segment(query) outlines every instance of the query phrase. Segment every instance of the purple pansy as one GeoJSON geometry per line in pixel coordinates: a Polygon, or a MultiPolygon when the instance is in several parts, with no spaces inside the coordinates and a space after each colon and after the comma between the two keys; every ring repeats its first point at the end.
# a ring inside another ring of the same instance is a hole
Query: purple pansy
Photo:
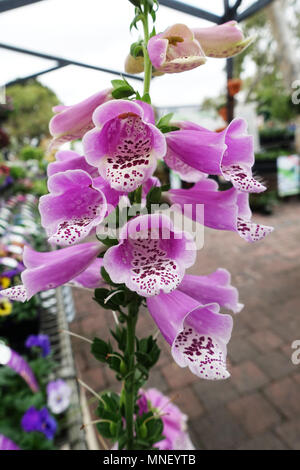
{"type": "Polygon", "coordinates": [[[46,229],[49,237],[49,242],[64,246],[72,245],[82,240],[88,236],[93,228],[100,224],[107,214],[107,203],[106,198],[102,190],[103,186],[101,176],[99,183],[83,170],[67,170],[67,171],[55,174],[48,179],[48,186],[50,194],[41,197],[39,205],[42,226],[46,229]]]}
{"type": "Polygon", "coordinates": [[[46,357],[50,354],[51,350],[50,340],[48,335],[40,334],[36,335],[30,335],[26,340],[25,345],[27,348],[31,348],[35,347],[40,348],[42,353],[42,357],[46,357]]]}
{"type": "Polygon", "coordinates": [[[148,53],[152,64],[158,72],[167,73],[177,73],[193,69],[205,63],[206,61],[205,55],[198,41],[195,39],[194,34],[185,24],[175,24],[164,31],[164,32],[151,37],[148,43],[148,53]]]}
{"type": "Polygon", "coordinates": [[[157,296],[153,297],[147,299],[147,305],[150,313],[167,342],[171,345],[172,355],[176,363],[181,367],[189,367],[192,373],[204,379],[217,380],[228,378],[230,375],[226,367],[227,344],[230,338],[232,329],[232,316],[219,313],[219,305],[215,303],[211,303],[204,305],[178,289],[168,294],[162,293],[157,296]]]}
{"type": "Polygon", "coordinates": [[[186,269],[194,264],[196,255],[196,249],[191,237],[188,233],[175,231],[172,222],[167,216],[159,214],[151,214],[137,217],[131,220],[121,229],[119,244],[108,249],[104,256],[104,266],[114,283],[125,283],[128,288],[145,297],[154,296],[161,292],[171,292],[180,284],[186,269]]]}
{"type": "Polygon", "coordinates": [[[156,414],[161,415],[161,419],[163,423],[163,430],[162,432],[164,439],[156,443],[155,447],[161,450],[193,450],[194,447],[187,432],[187,416],[181,412],[179,408],[172,403],[170,399],[155,388],[153,388],[146,390],[140,390],[139,394],[139,398],[137,403],[139,408],[139,414],[147,413],[149,410],[156,414]]]}
{"type": "Polygon", "coordinates": [[[47,404],[52,413],[59,414],[65,411],[69,407],[70,403],[70,399],[72,391],[70,386],[62,379],[56,379],[58,380],[49,382],[46,389],[47,393],[47,404]]]}
{"type": "Polygon", "coordinates": [[[89,242],[62,249],[60,250],[40,253],[35,251],[28,247],[24,247],[23,261],[27,269],[22,273],[21,278],[24,285],[15,286],[2,291],[2,294],[12,300],[24,301],[29,300],[32,296],[41,291],[52,289],[76,279],[81,274],[86,270],[97,257],[103,249],[103,245],[98,242],[89,242]]]}
{"type": "Polygon", "coordinates": [[[57,424],[55,420],[51,415],[46,407],[42,408],[41,410],[37,410],[33,405],[25,413],[22,418],[21,423],[22,427],[25,432],[39,432],[43,433],[48,440],[53,439],[57,429],[57,424]]]}
{"type": "Polygon", "coordinates": [[[254,242],[260,240],[273,231],[272,227],[251,222],[251,218],[252,214],[249,205],[249,194],[245,193],[239,192],[234,188],[224,191],[218,191],[218,185],[213,179],[207,179],[197,182],[191,189],[179,189],[169,190],[166,196],[168,200],[171,204],[175,204],[188,216],[201,224],[202,220],[197,220],[197,215],[196,204],[203,204],[204,208],[204,225],[214,229],[235,231],[248,242],[254,242]]]}
{"type": "Polygon", "coordinates": [[[153,125],[153,111],[149,104],[122,100],[115,100],[99,106],[93,115],[93,121],[96,127],[85,135],[83,139],[84,153],[88,163],[98,168],[100,175],[109,182],[112,188],[121,191],[130,192],[134,190],[150,178],[156,167],[157,159],[163,157],[166,152],[166,143],[164,135],[153,125]]]}
{"type": "MultiPolygon", "coordinates": [[[[6,277],[11,279],[12,278],[20,274],[25,268],[22,262],[18,262],[17,265],[18,266],[14,269],[8,270],[10,271],[5,271],[2,273],[1,274],[2,277],[6,277]]],[[[1,257],[0,259],[0,264],[1,262],[1,257]]]]}
{"type": "MultiPolygon", "coordinates": [[[[262,184],[254,179],[252,175],[252,167],[254,163],[253,138],[247,134],[247,122],[243,119],[234,119],[224,131],[217,133],[209,130],[190,122],[184,122],[176,123],[180,130],[169,132],[166,136],[168,148],[165,160],[168,166],[179,173],[183,180],[187,171],[189,177],[189,182],[194,170],[211,175],[222,175],[226,180],[230,181],[237,190],[244,192],[251,192],[258,193],[267,189],[262,184]]],[[[197,181],[197,173],[193,181],[197,181]]],[[[198,178],[201,179],[201,173],[198,178]]]]}
{"type": "Polygon", "coordinates": [[[85,133],[92,128],[93,128],[92,115],[95,109],[100,105],[111,99],[111,89],[106,89],[91,96],[80,103],[70,106],[66,106],[60,105],[53,108],[53,110],[56,114],[51,120],[49,124],[50,133],[53,137],[50,147],[50,149],[59,147],[62,144],[66,142],[82,138],[85,133]]]}

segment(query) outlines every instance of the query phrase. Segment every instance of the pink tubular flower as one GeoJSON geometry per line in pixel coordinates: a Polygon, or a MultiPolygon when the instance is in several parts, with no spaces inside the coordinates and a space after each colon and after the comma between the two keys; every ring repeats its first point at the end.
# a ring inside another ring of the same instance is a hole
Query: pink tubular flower
{"type": "Polygon", "coordinates": [[[217,58],[224,58],[231,57],[242,52],[252,43],[254,38],[245,39],[241,30],[237,26],[237,21],[229,21],[223,24],[204,28],[193,28],[192,30],[196,38],[200,44],[206,56],[217,58]]]}
{"type": "Polygon", "coordinates": [[[50,150],[57,147],[66,142],[79,139],[89,130],[93,128],[92,115],[96,108],[100,105],[111,99],[111,89],[106,89],[91,96],[80,103],[70,106],[64,106],[60,105],[53,108],[53,111],[57,113],[50,121],[49,126],[50,133],[53,137],[52,141],[50,145],[50,150]]]}
{"type": "Polygon", "coordinates": [[[77,287],[89,289],[94,289],[106,286],[106,284],[100,274],[101,273],[101,269],[103,265],[103,258],[97,258],[80,274],[67,283],[73,287],[77,287]]]}
{"type": "Polygon", "coordinates": [[[88,164],[84,156],[81,156],[75,152],[70,150],[61,150],[56,153],[55,157],[55,161],[50,163],[47,168],[47,172],[48,178],[57,173],[64,172],[68,170],[82,170],[86,172],[93,178],[100,176],[96,168],[88,164]]]}
{"type": "Polygon", "coordinates": [[[25,359],[12,349],[4,344],[0,342],[0,364],[8,367],[18,374],[27,384],[34,393],[39,392],[39,386],[36,379],[34,374],[31,368],[25,359]]]}
{"type": "Polygon", "coordinates": [[[158,72],[169,73],[177,73],[193,69],[205,63],[206,61],[204,53],[198,41],[195,39],[194,34],[186,25],[180,24],[175,24],[164,31],[164,32],[150,38],[148,45],[148,51],[150,59],[153,65],[158,72]]]}
{"type": "Polygon", "coordinates": [[[177,189],[169,190],[166,194],[168,201],[172,204],[176,204],[187,216],[200,223],[203,221],[197,219],[196,204],[204,204],[204,225],[214,229],[235,231],[248,242],[254,242],[260,240],[273,231],[272,227],[262,225],[250,222],[252,214],[249,205],[249,194],[239,192],[234,188],[224,191],[218,191],[218,185],[213,179],[208,179],[197,182],[191,189],[177,189]]]}
{"type": "Polygon", "coordinates": [[[23,261],[27,269],[21,275],[23,285],[12,287],[0,292],[9,299],[23,302],[29,299],[38,292],[55,288],[70,281],[81,282],[78,278],[94,261],[103,249],[103,245],[98,242],[90,242],[70,247],[55,251],[39,253],[28,247],[24,247],[23,261]]]}
{"type": "MultiPolygon", "coordinates": [[[[168,149],[165,157],[165,161],[169,167],[178,172],[183,179],[185,179],[185,173],[192,174],[195,182],[197,179],[197,174],[193,175],[193,170],[213,175],[222,175],[226,180],[230,181],[237,190],[245,192],[251,192],[258,193],[267,189],[263,185],[254,179],[252,175],[252,167],[254,163],[253,138],[247,134],[247,122],[243,119],[234,119],[223,132],[219,133],[210,131],[196,124],[188,122],[184,122],[176,123],[180,130],[169,132],[166,136],[168,149]]],[[[198,175],[199,179],[203,176],[198,175]]]]}
{"type": "Polygon", "coordinates": [[[115,100],[98,107],[93,116],[93,121],[96,127],[85,135],[83,139],[84,152],[88,163],[98,168],[101,176],[110,183],[111,187],[119,191],[131,192],[151,177],[156,167],[157,159],[163,157],[166,152],[166,143],[164,135],[153,125],[153,111],[150,105],[140,102],[134,102],[123,100],[115,100]]]}
{"type": "Polygon", "coordinates": [[[106,198],[102,190],[102,179],[100,176],[100,185],[97,184],[97,179],[92,180],[89,174],[81,170],[69,170],[62,173],[56,173],[48,179],[48,186],[50,194],[41,197],[39,205],[42,226],[46,229],[49,236],[49,242],[64,246],[72,245],[82,240],[89,235],[92,229],[101,223],[107,212],[107,205],[106,198]]]}
{"type": "Polygon", "coordinates": [[[150,411],[154,412],[157,416],[161,414],[161,419],[163,423],[163,431],[164,439],[155,444],[155,447],[161,450],[193,450],[194,447],[187,432],[187,421],[188,417],[180,411],[178,407],[172,403],[170,399],[155,388],[152,388],[147,390],[140,390],[140,394],[138,402],[139,412],[141,415],[150,411]]]}
{"type": "Polygon", "coordinates": [[[108,249],[104,256],[104,266],[114,283],[125,283],[128,288],[145,297],[155,296],[161,292],[171,292],[179,285],[184,275],[185,269],[193,265],[196,257],[195,245],[188,233],[175,231],[171,220],[166,216],[159,214],[155,214],[136,217],[129,221],[121,230],[119,244],[108,249]]]}
{"type": "Polygon", "coordinates": [[[219,306],[216,302],[205,305],[177,289],[169,294],[162,293],[156,296],[147,299],[147,305],[150,313],[165,339],[171,346],[171,350],[173,358],[180,367],[184,367],[188,366],[192,373],[204,379],[216,380],[228,378],[230,375],[226,367],[227,344],[231,336],[232,326],[232,316],[219,313],[219,306]]]}
{"type": "Polygon", "coordinates": [[[216,303],[225,308],[232,311],[234,313],[238,313],[243,309],[244,305],[238,302],[238,296],[239,298],[238,290],[230,284],[231,280],[231,275],[226,269],[220,268],[208,275],[202,276],[186,274],[178,288],[178,290],[191,297],[203,305],[212,303],[216,303]]]}

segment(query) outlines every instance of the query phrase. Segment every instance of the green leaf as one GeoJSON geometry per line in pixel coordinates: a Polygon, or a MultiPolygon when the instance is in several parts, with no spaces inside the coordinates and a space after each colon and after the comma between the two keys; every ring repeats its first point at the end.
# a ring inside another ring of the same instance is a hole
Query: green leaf
{"type": "Polygon", "coordinates": [[[162,133],[167,133],[173,131],[179,130],[179,127],[170,124],[170,122],[173,116],[173,113],[169,113],[164,116],[162,116],[156,124],[156,125],[162,133]]]}
{"type": "Polygon", "coordinates": [[[149,369],[154,366],[154,364],[158,361],[160,354],[160,350],[157,345],[157,341],[152,338],[154,337],[150,336],[148,338],[144,338],[137,342],[137,347],[136,356],[139,363],[144,367],[149,369]]]}
{"type": "Polygon", "coordinates": [[[111,237],[104,238],[102,239],[101,237],[97,237],[98,240],[106,246],[110,247],[113,246],[118,245],[119,241],[117,239],[109,238],[111,237]]]}
{"type": "Polygon", "coordinates": [[[148,213],[151,213],[151,208],[152,204],[155,205],[160,204],[161,200],[161,194],[162,192],[161,187],[152,187],[148,193],[146,199],[146,207],[148,211],[148,213]]]}
{"type": "Polygon", "coordinates": [[[174,114],[175,113],[168,113],[160,118],[158,122],[157,121],[156,125],[159,129],[162,126],[168,126],[174,114]]]}
{"type": "Polygon", "coordinates": [[[129,0],[131,4],[132,3],[135,7],[140,7],[141,3],[141,0],[129,0]]]}
{"type": "Polygon", "coordinates": [[[96,288],[94,292],[94,297],[96,301],[102,305],[103,302],[104,304],[105,299],[109,296],[111,292],[109,289],[103,288],[96,288]]]}
{"type": "Polygon", "coordinates": [[[113,79],[112,81],[111,79],[111,84],[112,84],[114,89],[116,89],[120,87],[123,87],[125,82],[124,81],[123,79],[113,79]]]}
{"type": "Polygon", "coordinates": [[[141,97],[142,101],[147,102],[145,103],[151,104],[151,98],[149,93],[145,93],[142,97],[142,99],[141,97]]]}
{"type": "Polygon", "coordinates": [[[153,9],[151,12],[151,14],[150,12],[153,22],[157,21],[156,20],[156,13],[153,9]]]}
{"type": "Polygon", "coordinates": [[[162,192],[169,191],[171,186],[169,185],[171,184],[164,184],[166,185],[162,185],[160,188],[162,192]]]}
{"type": "Polygon", "coordinates": [[[130,28],[129,26],[130,32],[134,26],[135,29],[139,29],[137,27],[137,24],[138,22],[143,20],[143,15],[139,13],[137,13],[134,18],[130,25],[130,28]]]}
{"type": "Polygon", "coordinates": [[[156,30],[154,25],[153,28],[150,34],[150,38],[156,35],[156,30]]]}
{"type": "Polygon", "coordinates": [[[91,346],[91,352],[94,356],[95,358],[101,362],[107,362],[107,355],[113,352],[112,347],[110,344],[99,338],[94,338],[93,342],[91,346]]]}
{"type": "Polygon", "coordinates": [[[110,330],[112,335],[116,340],[118,344],[118,346],[121,351],[125,351],[126,347],[127,337],[127,332],[126,328],[123,327],[118,325],[115,331],[111,330],[110,330]]]}
{"type": "Polygon", "coordinates": [[[102,265],[101,270],[101,275],[105,282],[110,285],[114,287],[118,286],[118,284],[115,284],[111,279],[108,273],[104,267],[102,265]]]}
{"type": "Polygon", "coordinates": [[[135,93],[131,91],[131,90],[124,86],[125,87],[120,87],[112,91],[112,96],[116,99],[120,99],[127,98],[133,95],[135,93]]]}
{"type": "Polygon", "coordinates": [[[131,56],[132,56],[135,58],[139,56],[143,57],[144,53],[143,54],[143,49],[142,40],[131,44],[130,51],[131,56]]]}
{"type": "Polygon", "coordinates": [[[114,90],[112,91],[112,95],[115,99],[119,99],[126,98],[135,94],[135,92],[134,88],[130,85],[126,79],[115,79],[111,81],[114,90]]]}
{"type": "Polygon", "coordinates": [[[158,442],[163,439],[162,432],[163,434],[163,423],[161,419],[156,417],[156,418],[147,422],[148,435],[148,439],[152,445],[158,442]]]}
{"type": "Polygon", "coordinates": [[[180,128],[176,126],[162,126],[158,129],[163,133],[168,133],[174,131],[180,130],[180,128]]]}
{"type": "Polygon", "coordinates": [[[126,304],[126,295],[124,290],[121,291],[123,292],[117,292],[120,288],[121,287],[123,288],[123,285],[120,285],[117,289],[113,290],[109,290],[104,288],[99,288],[95,289],[94,294],[94,300],[105,309],[110,310],[120,310],[120,305],[125,306],[126,304]],[[112,294],[113,294],[109,300],[106,299],[112,294]]]}

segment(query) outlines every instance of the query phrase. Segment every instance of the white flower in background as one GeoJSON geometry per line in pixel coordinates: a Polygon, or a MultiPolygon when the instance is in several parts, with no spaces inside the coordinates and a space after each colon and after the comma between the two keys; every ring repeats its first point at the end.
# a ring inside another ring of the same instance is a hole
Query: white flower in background
{"type": "Polygon", "coordinates": [[[71,388],[66,382],[61,379],[57,379],[59,380],[49,382],[47,386],[47,404],[52,413],[59,414],[65,411],[69,407],[71,394],[72,392],[71,388]]]}

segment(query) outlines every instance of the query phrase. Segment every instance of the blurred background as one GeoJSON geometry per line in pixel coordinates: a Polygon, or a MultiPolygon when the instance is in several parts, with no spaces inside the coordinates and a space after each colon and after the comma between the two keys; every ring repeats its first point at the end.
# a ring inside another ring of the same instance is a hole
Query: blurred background
{"type": "MultiPolygon", "coordinates": [[[[148,384],[169,395],[189,417],[189,428],[196,449],[300,449],[300,366],[292,360],[294,341],[300,339],[300,247],[299,242],[300,224],[300,4],[295,0],[243,0],[239,1],[162,0],[157,19],[157,32],[171,24],[184,23],[191,27],[204,27],[234,19],[238,20],[246,36],[255,36],[255,41],[245,52],[232,59],[209,59],[205,65],[188,72],[153,78],[151,94],[157,117],[173,111],[175,119],[187,119],[213,130],[221,130],[235,116],[244,117],[254,138],[256,159],[254,172],[268,187],[267,192],[250,197],[254,221],[276,227],[272,235],[255,245],[247,244],[234,233],[205,229],[205,243],[191,272],[195,274],[207,274],[222,266],[232,273],[232,284],[238,287],[244,310],[236,316],[233,337],[228,347],[231,377],[224,382],[201,382],[186,369],[180,369],[171,359],[169,348],[159,339],[163,352],[148,384]]],[[[38,1],[0,0],[0,168],[0,289],[6,287],[7,272],[22,266],[22,248],[27,242],[39,250],[47,250],[46,238],[40,226],[37,208],[38,198],[47,192],[46,175],[47,165],[54,157],[45,154],[50,141],[48,123],[53,114],[52,107],[58,104],[71,105],[110,85],[110,81],[124,71],[124,62],[132,42],[138,39],[138,31],[128,29],[134,13],[133,6],[126,0],[42,0],[38,1]]],[[[78,376],[97,392],[118,386],[111,371],[101,366],[89,353],[89,345],[74,337],[71,341],[60,331],[65,328],[89,338],[108,332],[114,320],[109,311],[101,311],[88,292],[64,287],[35,297],[30,305],[12,304],[0,297],[0,338],[22,354],[28,354],[24,344],[28,334],[45,334],[50,337],[53,357],[52,372],[68,380],[73,391],[70,409],[62,419],[55,446],[59,448],[103,448],[95,430],[79,431],[80,424],[94,414],[95,400],[77,387],[74,377],[78,376]]],[[[0,433],[23,439],[16,429],[25,404],[20,404],[14,421],[7,416],[8,405],[0,402],[0,433]]],[[[185,185],[176,173],[170,172],[161,161],[157,170],[161,178],[175,187],[185,185]]],[[[10,390],[12,377],[5,367],[0,367],[0,397],[6,397],[10,390]]],[[[139,325],[140,332],[155,330],[150,317],[145,311],[139,325]]],[[[19,383],[13,383],[19,399],[27,399],[26,406],[32,403],[19,383]]],[[[128,79],[137,90],[143,86],[138,76],[128,79]]],[[[31,443],[24,440],[26,448],[43,448],[44,443],[31,443]]],[[[80,142],[74,142],[71,147],[80,153],[80,142]]],[[[40,363],[34,364],[35,372],[39,374],[40,363]]],[[[219,184],[225,189],[227,184],[220,179],[219,184]]],[[[41,380],[48,374],[43,369],[41,380]]]]}

